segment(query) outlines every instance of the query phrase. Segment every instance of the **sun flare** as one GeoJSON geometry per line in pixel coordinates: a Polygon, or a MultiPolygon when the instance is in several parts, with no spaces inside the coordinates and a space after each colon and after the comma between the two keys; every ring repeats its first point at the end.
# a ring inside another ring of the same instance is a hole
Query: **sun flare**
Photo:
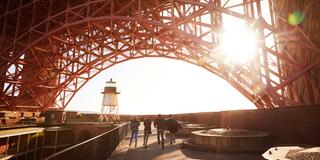
{"type": "Polygon", "coordinates": [[[225,54],[228,61],[234,62],[242,64],[246,63],[251,60],[252,60],[257,51],[257,40],[255,36],[252,32],[241,32],[237,31],[239,32],[226,32],[222,34],[222,39],[221,43],[222,51],[225,54]]]}

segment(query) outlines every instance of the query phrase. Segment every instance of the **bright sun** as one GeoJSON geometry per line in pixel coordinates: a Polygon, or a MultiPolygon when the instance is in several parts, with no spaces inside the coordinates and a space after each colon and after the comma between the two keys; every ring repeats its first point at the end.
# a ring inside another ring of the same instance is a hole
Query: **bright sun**
{"type": "Polygon", "coordinates": [[[226,56],[227,60],[233,62],[243,64],[247,63],[249,61],[253,58],[257,51],[257,40],[252,32],[244,32],[246,31],[241,32],[237,31],[239,32],[226,32],[222,34],[222,39],[221,43],[222,51],[226,56]]]}

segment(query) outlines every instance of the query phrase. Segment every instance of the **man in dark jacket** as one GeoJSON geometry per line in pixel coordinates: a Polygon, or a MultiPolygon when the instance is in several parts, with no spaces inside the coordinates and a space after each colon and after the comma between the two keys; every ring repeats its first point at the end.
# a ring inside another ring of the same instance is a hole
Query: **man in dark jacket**
{"type": "Polygon", "coordinates": [[[155,119],[154,123],[154,127],[157,128],[157,137],[158,143],[159,145],[161,141],[162,148],[164,148],[164,132],[166,128],[166,120],[159,114],[157,118],[155,119]]]}
{"type": "Polygon", "coordinates": [[[167,130],[171,133],[167,135],[169,135],[170,143],[170,144],[175,143],[175,134],[178,130],[182,128],[180,124],[177,122],[178,121],[171,116],[173,115],[169,115],[168,119],[167,120],[167,130]]]}

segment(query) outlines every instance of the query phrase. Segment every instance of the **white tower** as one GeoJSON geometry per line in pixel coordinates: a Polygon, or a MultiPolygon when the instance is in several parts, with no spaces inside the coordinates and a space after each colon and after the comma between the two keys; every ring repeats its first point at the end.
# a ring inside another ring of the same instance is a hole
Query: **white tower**
{"type": "Polygon", "coordinates": [[[100,117],[99,118],[100,122],[103,122],[105,118],[106,120],[106,122],[115,122],[120,120],[119,115],[118,101],[117,94],[119,94],[116,87],[116,82],[112,81],[112,79],[109,80],[111,81],[106,82],[106,86],[104,87],[104,91],[102,92],[103,96],[101,111],[100,117]]]}

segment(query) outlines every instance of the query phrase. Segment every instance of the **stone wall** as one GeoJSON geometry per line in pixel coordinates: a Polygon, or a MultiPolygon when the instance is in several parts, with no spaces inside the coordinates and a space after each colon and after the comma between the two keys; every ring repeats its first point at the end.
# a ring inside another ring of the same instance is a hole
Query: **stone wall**
{"type": "MultiPolygon", "coordinates": [[[[213,125],[216,125],[222,127],[226,127],[255,130],[265,131],[271,134],[272,144],[277,145],[316,145],[320,146],[320,105],[316,105],[312,106],[307,106],[285,107],[263,110],[242,110],[230,111],[216,112],[196,113],[178,114],[172,115],[181,121],[183,121],[213,125]]],[[[91,122],[97,122],[98,115],[92,115],[84,115],[80,118],[87,122],[91,120],[91,122]]],[[[138,118],[142,121],[146,117],[153,119],[155,119],[157,115],[139,115],[138,118]]],[[[128,121],[133,117],[130,115],[121,115],[121,121],[128,121]]],[[[76,117],[76,114],[67,114],[67,120],[72,117],[76,117]]],[[[163,117],[167,117],[169,115],[163,115],[163,117]]],[[[91,130],[94,131],[99,132],[101,131],[91,130]]]]}
{"type": "Polygon", "coordinates": [[[320,145],[320,106],[299,106],[297,107],[284,107],[272,109],[264,110],[244,110],[230,111],[216,112],[200,113],[182,114],[176,115],[177,119],[183,121],[188,121],[198,123],[202,123],[212,125],[217,125],[223,127],[239,128],[255,130],[265,131],[271,134],[272,144],[277,145],[299,145],[303,144],[308,145],[320,145]]]}

